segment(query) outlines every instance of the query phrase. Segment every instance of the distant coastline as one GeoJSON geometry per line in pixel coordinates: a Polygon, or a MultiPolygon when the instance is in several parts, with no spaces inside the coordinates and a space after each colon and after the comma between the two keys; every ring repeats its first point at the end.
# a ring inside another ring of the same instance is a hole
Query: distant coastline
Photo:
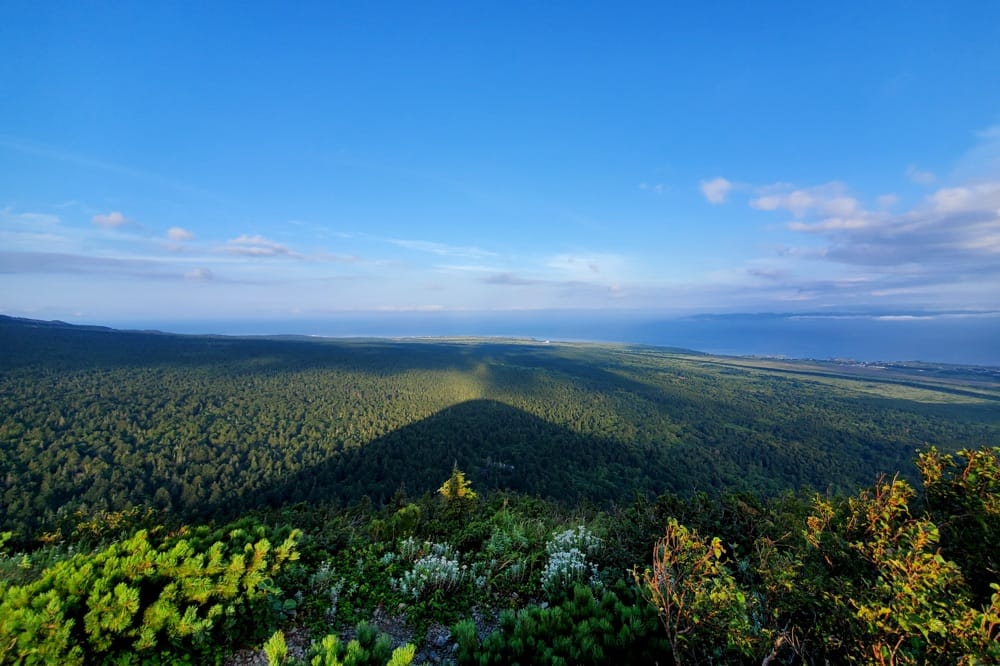
{"type": "Polygon", "coordinates": [[[75,323],[104,325],[122,329],[153,330],[186,334],[256,335],[296,335],[330,337],[447,337],[462,336],[531,338],[546,340],[605,342],[685,348],[715,354],[823,359],[850,359],[865,362],[923,361],[927,362],[1000,367],[1000,313],[767,314],[739,314],[656,317],[633,312],[621,313],[548,312],[476,313],[433,312],[429,313],[352,313],[330,317],[257,320],[82,320],[75,323]]]}

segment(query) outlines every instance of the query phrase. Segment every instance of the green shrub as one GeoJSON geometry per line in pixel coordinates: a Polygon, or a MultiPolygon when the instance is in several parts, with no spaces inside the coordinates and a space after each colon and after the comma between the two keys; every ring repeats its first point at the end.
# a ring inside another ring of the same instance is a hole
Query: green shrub
{"type": "Polygon", "coordinates": [[[407,666],[411,663],[415,653],[414,645],[408,644],[392,650],[391,639],[386,633],[380,633],[371,623],[361,622],[356,628],[356,638],[343,645],[335,634],[328,635],[319,641],[314,642],[308,654],[308,665],[313,666],[407,666]]]}
{"type": "Polygon", "coordinates": [[[44,570],[38,579],[24,585],[0,586],[0,662],[78,664],[129,656],[176,654],[216,654],[233,642],[245,638],[250,627],[268,626],[269,599],[281,593],[272,582],[286,564],[297,559],[298,531],[293,531],[276,547],[265,537],[263,526],[253,530],[235,529],[211,544],[199,537],[170,539],[158,545],[151,543],[145,530],[94,553],[78,553],[44,570]]]}
{"type": "Polygon", "coordinates": [[[456,624],[452,631],[458,645],[457,659],[460,664],[490,665],[498,664],[655,664],[669,648],[661,636],[655,609],[639,597],[635,587],[620,580],[596,595],[593,589],[583,585],[575,586],[571,595],[559,605],[545,608],[533,606],[517,612],[505,611],[500,615],[500,628],[481,641],[477,637],[475,624],[470,619],[456,624]]]}

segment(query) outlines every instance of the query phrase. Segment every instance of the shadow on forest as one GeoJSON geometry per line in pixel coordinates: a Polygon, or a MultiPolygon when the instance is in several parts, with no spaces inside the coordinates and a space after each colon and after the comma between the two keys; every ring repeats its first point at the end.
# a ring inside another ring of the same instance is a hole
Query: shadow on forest
{"type": "Polygon", "coordinates": [[[792,446],[756,435],[722,430],[717,435],[666,446],[640,447],[612,439],[584,435],[498,401],[479,399],[462,402],[358,447],[331,451],[325,461],[242,493],[219,504],[205,507],[206,515],[236,515],[250,508],[278,507],[299,502],[335,502],[346,505],[367,497],[377,505],[385,502],[401,489],[411,496],[435,491],[448,478],[454,464],[467,473],[477,490],[508,489],[567,502],[590,501],[600,504],[628,501],[637,493],[653,496],[668,492],[685,497],[697,492],[751,491],[772,494],[802,487],[829,489],[834,469],[840,482],[832,490],[853,490],[874,480],[873,470],[898,454],[876,442],[861,451],[857,444],[832,451],[792,446]]]}
{"type": "MultiPolygon", "coordinates": [[[[176,368],[227,377],[273,376],[280,382],[300,380],[295,373],[332,369],[387,376],[412,370],[457,371],[481,381],[479,398],[458,403],[355,448],[316,439],[307,460],[280,460],[284,450],[262,452],[254,481],[244,484],[248,470],[243,459],[223,484],[221,502],[202,503],[208,492],[188,493],[194,499],[178,501],[191,486],[202,492],[212,481],[210,471],[195,479],[175,475],[168,480],[174,504],[184,514],[235,516],[247,509],[306,501],[354,502],[366,496],[379,504],[403,487],[412,495],[437,490],[456,464],[468,473],[477,489],[506,488],[572,502],[585,498],[598,502],[630,499],[634,493],[752,491],[768,495],[803,486],[853,492],[858,486],[870,484],[878,471],[912,473],[913,450],[931,442],[947,450],[960,441],[933,441],[937,435],[969,438],[974,425],[1000,423],[995,404],[931,405],[892,398],[844,394],[788,374],[740,379],[747,371],[705,370],[689,357],[673,362],[659,350],[648,360],[642,348],[593,345],[583,346],[495,340],[327,340],[181,336],[20,322],[0,317],[0,372],[13,369],[29,385],[38,372],[130,370],[138,383],[160,381],[145,371],[176,368]],[[555,423],[501,401],[545,407],[551,402],[556,389],[563,404],[570,404],[576,394],[600,397],[594,419],[609,418],[598,437],[565,426],[572,418],[553,409],[555,423]],[[615,425],[615,418],[628,426],[654,416],[671,425],[669,431],[645,432],[639,437],[615,425]],[[236,484],[248,488],[232,496],[236,484]],[[946,419],[939,430],[934,416],[946,419]]],[[[235,396],[256,396],[253,382],[231,382],[235,396]]],[[[203,455],[205,462],[232,452],[215,448],[203,455]]],[[[104,486],[127,496],[115,483],[134,483],[132,476],[104,486]]],[[[433,374],[420,380],[439,381],[433,374]]]]}
{"type": "Polygon", "coordinates": [[[207,510],[211,513],[239,513],[251,507],[278,506],[298,502],[336,501],[347,504],[366,496],[376,503],[386,502],[400,487],[413,496],[436,490],[449,476],[454,464],[466,471],[477,490],[510,489],[571,502],[585,498],[598,502],[630,498],[635,491],[657,493],[662,490],[648,455],[609,439],[587,437],[497,401],[478,399],[457,404],[359,447],[336,451],[324,462],[207,510]]]}

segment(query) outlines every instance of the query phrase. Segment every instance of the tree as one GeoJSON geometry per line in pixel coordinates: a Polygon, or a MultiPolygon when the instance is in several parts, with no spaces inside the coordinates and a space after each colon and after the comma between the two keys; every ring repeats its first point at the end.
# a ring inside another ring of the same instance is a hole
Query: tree
{"type": "Polygon", "coordinates": [[[450,502],[456,500],[472,500],[476,499],[477,495],[471,488],[471,483],[465,476],[464,472],[458,469],[457,464],[453,466],[452,473],[448,480],[439,488],[438,492],[445,500],[450,502]]]}

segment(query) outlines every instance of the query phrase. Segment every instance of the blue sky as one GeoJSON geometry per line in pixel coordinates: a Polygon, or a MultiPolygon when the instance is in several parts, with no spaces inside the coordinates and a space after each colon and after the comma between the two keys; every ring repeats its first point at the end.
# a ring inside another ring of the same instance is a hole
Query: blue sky
{"type": "Polygon", "coordinates": [[[421,2],[225,3],[4,2],[0,17],[0,313],[81,321],[316,318],[347,312],[581,310],[655,313],[1000,310],[1000,2],[748,3],[421,2]]]}

